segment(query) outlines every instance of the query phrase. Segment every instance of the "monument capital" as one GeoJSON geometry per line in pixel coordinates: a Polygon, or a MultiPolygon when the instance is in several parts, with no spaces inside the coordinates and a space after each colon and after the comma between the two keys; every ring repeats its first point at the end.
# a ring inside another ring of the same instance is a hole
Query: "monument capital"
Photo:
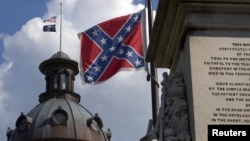
{"type": "Polygon", "coordinates": [[[184,44],[186,35],[189,30],[250,30],[250,1],[246,0],[161,0],[158,7],[153,29],[152,35],[148,50],[146,58],[147,61],[155,63],[156,67],[165,68],[170,68],[175,71],[180,54],[181,50],[184,44]]]}

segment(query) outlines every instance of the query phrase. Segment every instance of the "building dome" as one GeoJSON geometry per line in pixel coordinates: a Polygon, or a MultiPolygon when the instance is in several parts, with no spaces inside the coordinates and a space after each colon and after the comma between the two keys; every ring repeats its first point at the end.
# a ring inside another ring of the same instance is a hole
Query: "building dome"
{"type": "MultiPolygon", "coordinates": [[[[79,73],[78,68],[78,63],[70,59],[68,55],[62,52],[56,52],[50,59],[46,60],[40,64],[39,68],[41,72],[45,75],[46,85],[46,91],[39,95],[39,102],[41,103],[36,106],[26,114],[22,113],[19,116],[16,121],[16,129],[14,130],[9,129],[7,132],[8,141],[108,141],[109,139],[102,129],[103,125],[102,121],[97,114],[93,115],[85,108],[79,104],[80,100],[80,95],[74,92],[74,87],[73,83],[75,76],[79,73]]],[[[110,131],[108,135],[111,135],[110,131]]]]}
{"type": "Polygon", "coordinates": [[[69,56],[63,52],[60,51],[58,52],[53,55],[52,56],[50,59],[57,58],[61,58],[71,60],[69,56]]]}

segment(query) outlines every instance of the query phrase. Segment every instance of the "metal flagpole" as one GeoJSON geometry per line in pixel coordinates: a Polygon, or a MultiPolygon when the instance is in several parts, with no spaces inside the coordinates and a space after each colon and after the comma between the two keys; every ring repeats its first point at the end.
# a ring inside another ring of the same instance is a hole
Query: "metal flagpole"
{"type": "Polygon", "coordinates": [[[62,41],[62,3],[60,3],[60,51],[61,53],[62,41]]]}
{"type": "MultiPolygon", "coordinates": [[[[156,125],[156,121],[159,113],[159,99],[158,88],[158,84],[157,71],[154,64],[152,63],[150,63],[151,86],[151,90],[152,106],[152,112],[153,128],[156,125]]],[[[149,28],[148,26],[149,34],[149,41],[150,41],[152,30],[153,25],[152,14],[152,4],[151,0],[147,0],[148,19],[148,24],[149,28]]]]}

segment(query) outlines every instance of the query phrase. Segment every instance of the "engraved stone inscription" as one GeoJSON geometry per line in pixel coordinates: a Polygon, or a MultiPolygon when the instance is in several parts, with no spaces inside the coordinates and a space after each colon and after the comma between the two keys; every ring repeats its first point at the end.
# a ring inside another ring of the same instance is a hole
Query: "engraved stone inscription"
{"type": "Polygon", "coordinates": [[[195,130],[199,133],[207,133],[206,129],[208,124],[250,124],[250,38],[240,38],[218,37],[197,37],[193,36],[189,38],[191,69],[194,112],[195,123],[195,130]]]}

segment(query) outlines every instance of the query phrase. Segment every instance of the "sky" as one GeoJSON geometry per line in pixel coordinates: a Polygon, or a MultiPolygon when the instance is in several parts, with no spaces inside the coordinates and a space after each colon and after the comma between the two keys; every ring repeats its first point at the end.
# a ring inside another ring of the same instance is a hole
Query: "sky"
{"type": "MultiPolygon", "coordinates": [[[[69,55],[74,61],[79,61],[79,57],[80,42],[76,34],[82,32],[99,23],[112,18],[135,12],[144,8],[144,0],[63,0],[27,0],[23,1],[17,0],[0,0],[0,15],[1,19],[0,34],[0,111],[1,118],[0,129],[0,141],[7,140],[6,133],[8,127],[15,128],[15,122],[21,112],[27,113],[34,107],[39,104],[38,100],[38,96],[45,91],[45,78],[38,68],[40,63],[45,60],[50,58],[53,54],[59,51],[59,32],[43,32],[42,28],[44,24],[43,20],[60,14],[60,3],[63,2],[63,8],[62,25],[63,29],[62,34],[62,51],[69,55]]],[[[81,94],[81,100],[80,104],[87,108],[92,114],[98,113],[104,124],[103,130],[110,128],[112,132],[112,141],[137,141],[145,135],[147,130],[148,122],[152,117],[151,102],[151,93],[150,82],[146,81],[146,71],[142,71],[120,72],[107,81],[103,83],[95,85],[83,85],[80,80],[80,75],[77,76],[75,82],[75,92],[81,94]]],[[[169,71],[166,69],[159,69],[158,74],[158,79],[160,84],[162,77],[162,72],[169,71]]],[[[157,7],[158,0],[152,0],[154,9],[157,7]]],[[[57,22],[57,28],[59,28],[59,22],[57,22]]],[[[159,94],[162,92],[159,88],[159,94]]]]}

